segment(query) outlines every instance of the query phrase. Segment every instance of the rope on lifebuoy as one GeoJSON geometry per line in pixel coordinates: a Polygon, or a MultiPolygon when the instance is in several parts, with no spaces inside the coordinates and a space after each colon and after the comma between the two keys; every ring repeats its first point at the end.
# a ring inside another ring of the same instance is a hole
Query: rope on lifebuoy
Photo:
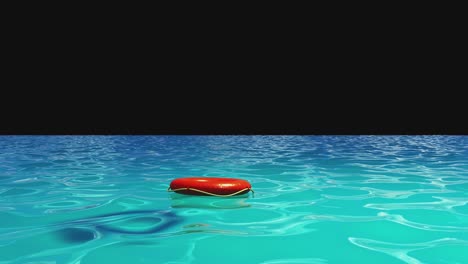
{"type": "Polygon", "coordinates": [[[250,190],[254,195],[254,191],[250,188],[245,188],[241,190],[231,194],[223,195],[216,194],[193,188],[188,188],[190,187],[185,188],[181,188],[175,189],[173,190],[169,187],[167,191],[172,192],[176,192],[181,190],[185,190],[194,191],[202,193],[213,196],[222,197],[226,197],[233,196],[240,193],[244,192],[246,190],[250,190]]]}

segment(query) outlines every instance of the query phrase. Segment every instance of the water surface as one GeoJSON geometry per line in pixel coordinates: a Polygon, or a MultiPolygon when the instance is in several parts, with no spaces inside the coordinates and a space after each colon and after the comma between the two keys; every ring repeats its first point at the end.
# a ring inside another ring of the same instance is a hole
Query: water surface
{"type": "Polygon", "coordinates": [[[0,136],[0,263],[195,263],[261,263],[265,264],[328,263],[468,263],[468,137],[464,136],[0,136]],[[252,184],[255,194],[232,198],[196,197],[167,193],[167,187],[172,179],[187,176],[222,176],[246,179],[252,184]]]}

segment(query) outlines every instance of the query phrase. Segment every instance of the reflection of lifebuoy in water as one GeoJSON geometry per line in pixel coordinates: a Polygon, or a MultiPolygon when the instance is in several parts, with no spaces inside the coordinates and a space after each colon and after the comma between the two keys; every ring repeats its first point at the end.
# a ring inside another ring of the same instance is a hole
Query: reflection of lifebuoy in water
{"type": "Polygon", "coordinates": [[[191,195],[203,195],[224,197],[244,194],[253,191],[249,182],[245,180],[233,178],[205,177],[189,177],[185,178],[180,178],[173,180],[170,184],[168,191],[172,191],[177,193],[191,195]]]}

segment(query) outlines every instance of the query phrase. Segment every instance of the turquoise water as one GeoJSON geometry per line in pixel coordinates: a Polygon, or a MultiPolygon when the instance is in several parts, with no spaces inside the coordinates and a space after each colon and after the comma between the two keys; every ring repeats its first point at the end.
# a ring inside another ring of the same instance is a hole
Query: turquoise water
{"type": "Polygon", "coordinates": [[[244,263],[283,264],[306,263],[468,263],[468,137],[464,136],[0,136],[0,263],[165,263],[169,264],[244,263]],[[232,198],[197,197],[168,193],[167,189],[171,180],[188,176],[223,176],[247,179],[256,193],[232,198]]]}

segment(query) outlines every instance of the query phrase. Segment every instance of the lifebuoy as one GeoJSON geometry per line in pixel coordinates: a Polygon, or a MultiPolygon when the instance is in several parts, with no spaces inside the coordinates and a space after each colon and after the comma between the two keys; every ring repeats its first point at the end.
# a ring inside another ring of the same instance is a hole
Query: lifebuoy
{"type": "Polygon", "coordinates": [[[244,194],[253,191],[249,182],[245,180],[233,178],[209,177],[188,177],[184,178],[178,178],[173,180],[170,184],[168,191],[172,191],[177,193],[191,195],[207,195],[224,197],[244,194]]]}

